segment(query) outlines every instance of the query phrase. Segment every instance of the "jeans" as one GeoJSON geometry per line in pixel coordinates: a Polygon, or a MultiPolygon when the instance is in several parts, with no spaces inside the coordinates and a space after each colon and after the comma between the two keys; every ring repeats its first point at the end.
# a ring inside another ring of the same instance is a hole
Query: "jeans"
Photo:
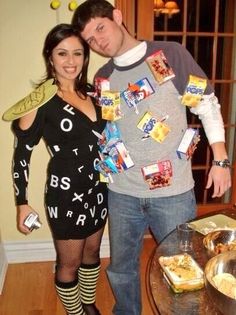
{"type": "Polygon", "coordinates": [[[139,266],[140,262],[139,259],[143,244],[143,238],[146,231],[149,227],[158,243],[170,232],[175,229],[176,225],[194,218],[196,215],[196,204],[194,192],[192,190],[176,196],[156,198],[138,198],[109,191],[108,197],[109,217],[109,232],[111,252],[111,262],[107,270],[107,274],[115,297],[116,303],[113,310],[113,314],[118,315],[141,315],[141,295],[139,266]]]}

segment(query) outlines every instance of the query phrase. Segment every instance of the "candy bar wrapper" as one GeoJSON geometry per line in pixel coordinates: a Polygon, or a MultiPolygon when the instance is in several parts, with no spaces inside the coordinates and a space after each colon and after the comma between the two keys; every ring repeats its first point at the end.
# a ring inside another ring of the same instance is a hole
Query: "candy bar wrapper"
{"type": "Polygon", "coordinates": [[[180,144],[177,150],[177,154],[179,158],[179,159],[188,160],[193,156],[193,154],[197,147],[197,145],[200,140],[199,131],[198,129],[188,128],[185,132],[180,144]]]}
{"type": "Polygon", "coordinates": [[[139,122],[137,126],[140,129],[144,132],[150,135],[150,137],[151,137],[158,142],[162,143],[170,131],[170,129],[167,124],[163,123],[162,120],[157,120],[150,112],[146,112],[139,122]]]}
{"type": "Polygon", "coordinates": [[[149,185],[149,189],[152,190],[158,188],[166,187],[171,185],[172,171],[172,166],[170,161],[168,160],[164,160],[166,161],[161,161],[144,167],[141,169],[144,179],[148,184],[149,185]]]}
{"type": "Polygon", "coordinates": [[[147,57],[146,61],[156,80],[159,84],[161,84],[175,77],[175,75],[166,58],[162,50],[160,50],[156,52],[148,57],[147,57]]]}
{"type": "Polygon", "coordinates": [[[102,107],[102,118],[106,120],[113,121],[120,119],[122,116],[121,117],[120,100],[120,92],[112,91],[101,91],[101,96],[99,102],[102,107]]]}
{"type": "Polygon", "coordinates": [[[101,94],[102,91],[106,91],[110,90],[110,81],[108,79],[100,77],[96,77],[98,78],[95,78],[95,83],[94,81],[96,94],[98,98],[99,100],[101,96],[101,94]]]}
{"type": "Polygon", "coordinates": [[[130,84],[128,88],[122,92],[121,93],[121,97],[125,100],[126,104],[130,107],[137,107],[138,103],[149,96],[154,93],[154,90],[148,79],[146,77],[138,81],[134,84],[130,84]]]}
{"type": "Polygon", "coordinates": [[[207,80],[204,78],[199,77],[191,75],[190,74],[188,83],[184,93],[182,97],[181,103],[184,105],[191,107],[196,107],[199,103],[200,102],[206,88],[207,84],[207,80]]]}

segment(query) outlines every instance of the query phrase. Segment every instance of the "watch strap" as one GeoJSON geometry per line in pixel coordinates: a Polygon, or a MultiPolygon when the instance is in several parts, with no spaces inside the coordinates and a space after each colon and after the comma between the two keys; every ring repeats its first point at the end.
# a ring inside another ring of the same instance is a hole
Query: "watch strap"
{"type": "Polygon", "coordinates": [[[230,161],[227,159],[223,159],[225,160],[214,160],[212,161],[212,165],[220,166],[221,167],[225,168],[230,167],[230,161]]]}

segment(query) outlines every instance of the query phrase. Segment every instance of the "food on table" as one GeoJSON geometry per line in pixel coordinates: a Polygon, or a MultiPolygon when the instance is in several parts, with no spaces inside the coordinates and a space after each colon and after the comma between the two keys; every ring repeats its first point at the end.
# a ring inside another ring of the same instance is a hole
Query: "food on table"
{"type": "Polygon", "coordinates": [[[236,299],[236,279],[232,274],[228,273],[222,273],[215,275],[212,279],[212,280],[215,286],[219,291],[228,296],[234,299],[236,299]]]}
{"type": "Polygon", "coordinates": [[[219,243],[215,246],[214,250],[215,254],[219,254],[227,251],[236,250],[236,240],[228,244],[219,243]]]}
{"type": "Polygon", "coordinates": [[[178,293],[186,291],[196,290],[202,288],[204,285],[203,272],[191,255],[186,253],[172,256],[165,256],[167,257],[162,256],[158,259],[163,271],[164,276],[171,287],[174,291],[174,292],[178,293]]]}

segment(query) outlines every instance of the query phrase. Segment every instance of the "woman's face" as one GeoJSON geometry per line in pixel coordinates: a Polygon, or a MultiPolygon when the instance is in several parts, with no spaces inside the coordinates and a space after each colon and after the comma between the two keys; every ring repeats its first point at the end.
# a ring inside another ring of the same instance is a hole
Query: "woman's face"
{"type": "Polygon", "coordinates": [[[51,57],[51,62],[53,66],[56,78],[61,84],[64,81],[74,81],[81,72],[84,60],[84,50],[82,45],[77,37],[72,36],[63,40],[53,49],[51,57]]]}

